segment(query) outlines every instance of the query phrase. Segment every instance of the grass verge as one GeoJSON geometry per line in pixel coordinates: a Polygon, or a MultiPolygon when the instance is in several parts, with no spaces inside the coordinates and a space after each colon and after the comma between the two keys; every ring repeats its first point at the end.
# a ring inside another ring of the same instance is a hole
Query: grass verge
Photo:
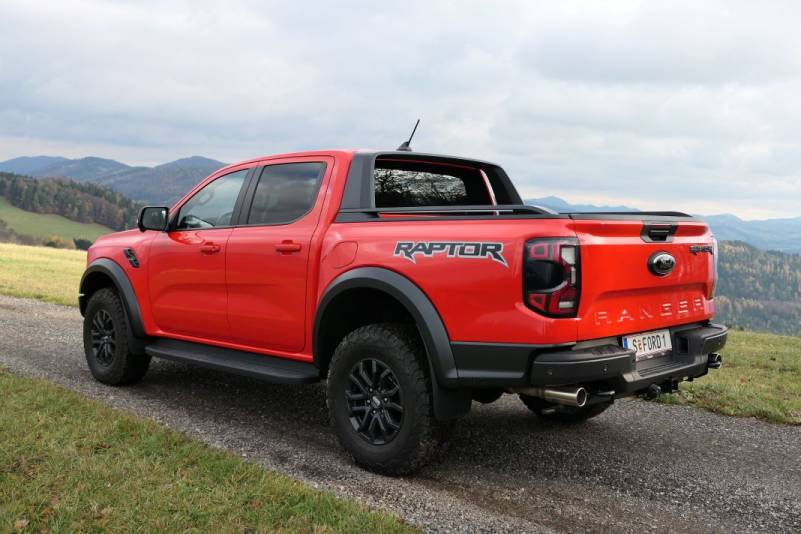
{"type": "Polygon", "coordinates": [[[310,488],[301,483],[246,462],[226,452],[215,450],[183,435],[168,430],[151,421],[128,415],[46,382],[15,376],[0,368],[0,396],[3,400],[0,422],[0,532],[27,531],[87,532],[91,531],[198,532],[409,532],[413,530],[391,515],[369,511],[365,507],[310,488]]]}
{"type": "Polygon", "coordinates": [[[801,338],[796,337],[732,330],[723,351],[724,365],[719,371],[711,370],[708,375],[690,383],[682,383],[679,394],[663,396],[663,402],[674,404],[688,404],[726,415],[752,417],[778,423],[801,425],[801,338]]]}
{"type": "Polygon", "coordinates": [[[28,246],[0,242],[0,293],[14,296],[32,298],[65,305],[77,306],[77,300],[80,278],[86,266],[86,253],[82,251],[28,246]]]}
{"type": "Polygon", "coordinates": [[[112,232],[110,228],[94,223],[80,223],[55,214],[43,214],[26,211],[14,206],[5,198],[0,196],[0,218],[6,222],[9,228],[20,234],[28,235],[40,239],[47,239],[52,236],[58,236],[70,242],[75,238],[81,238],[93,241],[98,237],[112,232]]]}

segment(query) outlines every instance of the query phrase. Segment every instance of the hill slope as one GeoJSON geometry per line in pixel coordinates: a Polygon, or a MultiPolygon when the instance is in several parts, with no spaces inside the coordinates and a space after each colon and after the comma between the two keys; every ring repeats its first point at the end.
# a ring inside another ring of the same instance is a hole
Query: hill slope
{"type": "Polygon", "coordinates": [[[104,187],[89,183],[78,183],[64,179],[38,179],[7,173],[0,173],[0,196],[5,197],[13,206],[30,212],[60,215],[76,222],[97,223],[116,230],[120,230],[133,227],[139,210],[141,206],[122,195],[104,187]]]}
{"type": "Polygon", "coordinates": [[[218,161],[197,156],[189,157],[153,167],[133,167],[114,173],[92,181],[103,185],[121,193],[130,198],[148,204],[158,204],[170,206],[204,178],[225,165],[218,161]]]}
{"type": "Polygon", "coordinates": [[[69,161],[68,159],[63,157],[41,156],[35,156],[33,157],[20,157],[5,161],[0,164],[0,171],[19,174],[30,175],[42,169],[52,165],[69,161]]]}
{"type": "Polygon", "coordinates": [[[743,242],[730,242],[722,241],[720,245],[719,278],[716,300],[717,320],[750,330],[765,331],[784,334],[801,335],[801,256],[774,251],[764,251],[743,242]]]}
{"type": "Polygon", "coordinates": [[[62,161],[38,169],[32,173],[36,177],[67,177],[79,181],[95,181],[96,177],[103,176],[131,169],[131,167],[122,163],[109,159],[94,157],[87,157],[78,159],[62,161]]]}
{"type": "Polygon", "coordinates": [[[733,215],[713,215],[703,217],[709,224],[716,236],[722,240],[733,240],[744,241],[764,250],[777,250],[792,253],[801,253],[801,217],[797,218],[775,219],[744,221],[733,215]]]}
{"type": "Polygon", "coordinates": [[[48,244],[71,247],[75,245],[85,247],[100,235],[133,227],[140,206],[118,193],[92,183],[78,183],[64,179],[38,179],[0,172],[0,240],[33,244],[48,244]]]}
{"type": "Polygon", "coordinates": [[[13,239],[9,231],[16,235],[16,240],[28,242],[25,236],[34,237],[34,243],[38,241],[45,242],[54,236],[60,237],[67,243],[71,243],[76,239],[94,241],[97,237],[113,232],[110,228],[94,223],[82,223],[73,221],[59,215],[34,213],[14,207],[4,197],[0,197],[0,241],[13,239]]]}
{"type": "Polygon", "coordinates": [[[587,204],[572,204],[556,196],[549,196],[539,198],[525,199],[524,204],[533,205],[544,207],[561,213],[580,212],[615,212],[619,211],[626,212],[634,212],[639,211],[635,208],[621,205],[611,206],[587,204]]]}
{"type": "Polygon", "coordinates": [[[136,201],[148,204],[171,205],[200,181],[226,164],[219,161],[199,156],[188,157],[153,167],[140,166],[134,167],[110,159],[91,157],[76,159],[44,156],[16,158],[0,163],[0,171],[28,175],[39,178],[50,177],[65,177],[81,182],[89,182],[106,186],[136,201]]]}

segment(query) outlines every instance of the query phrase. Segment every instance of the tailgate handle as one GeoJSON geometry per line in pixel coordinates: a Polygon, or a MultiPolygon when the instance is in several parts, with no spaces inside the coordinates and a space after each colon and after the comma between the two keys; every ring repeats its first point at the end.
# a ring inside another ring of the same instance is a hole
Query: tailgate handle
{"type": "Polygon", "coordinates": [[[678,225],[676,224],[656,222],[645,222],[641,234],[643,241],[651,243],[664,242],[671,242],[673,237],[677,231],[678,225]]]}

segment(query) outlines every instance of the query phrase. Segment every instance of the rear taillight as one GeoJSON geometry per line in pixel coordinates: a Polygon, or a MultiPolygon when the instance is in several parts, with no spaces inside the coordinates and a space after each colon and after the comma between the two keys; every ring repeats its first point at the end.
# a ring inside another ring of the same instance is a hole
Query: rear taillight
{"type": "Polygon", "coordinates": [[[541,314],[556,317],[575,317],[578,309],[580,293],[580,264],[578,240],[573,238],[541,238],[526,242],[524,269],[524,299],[528,307],[541,314]]]}

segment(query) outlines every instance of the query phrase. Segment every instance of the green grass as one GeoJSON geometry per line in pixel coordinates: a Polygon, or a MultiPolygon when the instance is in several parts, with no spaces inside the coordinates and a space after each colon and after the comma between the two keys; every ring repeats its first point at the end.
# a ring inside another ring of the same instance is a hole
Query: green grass
{"type": "Polygon", "coordinates": [[[0,196],[0,219],[6,222],[9,228],[22,235],[26,235],[41,239],[46,239],[52,236],[59,236],[70,242],[75,238],[81,238],[93,241],[98,237],[112,232],[112,230],[102,225],[91,223],[81,223],[73,221],[59,215],[51,214],[41,214],[22,210],[10,204],[6,198],[0,196]]]}
{"type": "Polygon", "coordinates": [[[0,532],[23,530],[30,532],[287,532],[409,532],[413,529],[390,515],[371,511],[358,504],[322,492],[161,427],[154,422],[128,415],[46,382],[19,377],[0,370],[0,397],[3,401],[0,424],[0,532]]]}
{"type": "Polygon", "coordinates": [[[32,298],[60,304],[76,306],[80,279],[86,265],[86,253],[82,251],[27,246],[4,243],[0,243],[0,293],[15,296],[32,298]]]}
{"type": "Polygon", "coordinates": [[[691,383],[682,383],[679,394],[662,396],[664,402],[676,404],[688,404],[726,415],[752,417],[778,423],[801,425],[801,338],[743,331],[731,331],[726,346],[723,351],[724,365],[720,370],[710,370],[709,374],[691,383]]]}

